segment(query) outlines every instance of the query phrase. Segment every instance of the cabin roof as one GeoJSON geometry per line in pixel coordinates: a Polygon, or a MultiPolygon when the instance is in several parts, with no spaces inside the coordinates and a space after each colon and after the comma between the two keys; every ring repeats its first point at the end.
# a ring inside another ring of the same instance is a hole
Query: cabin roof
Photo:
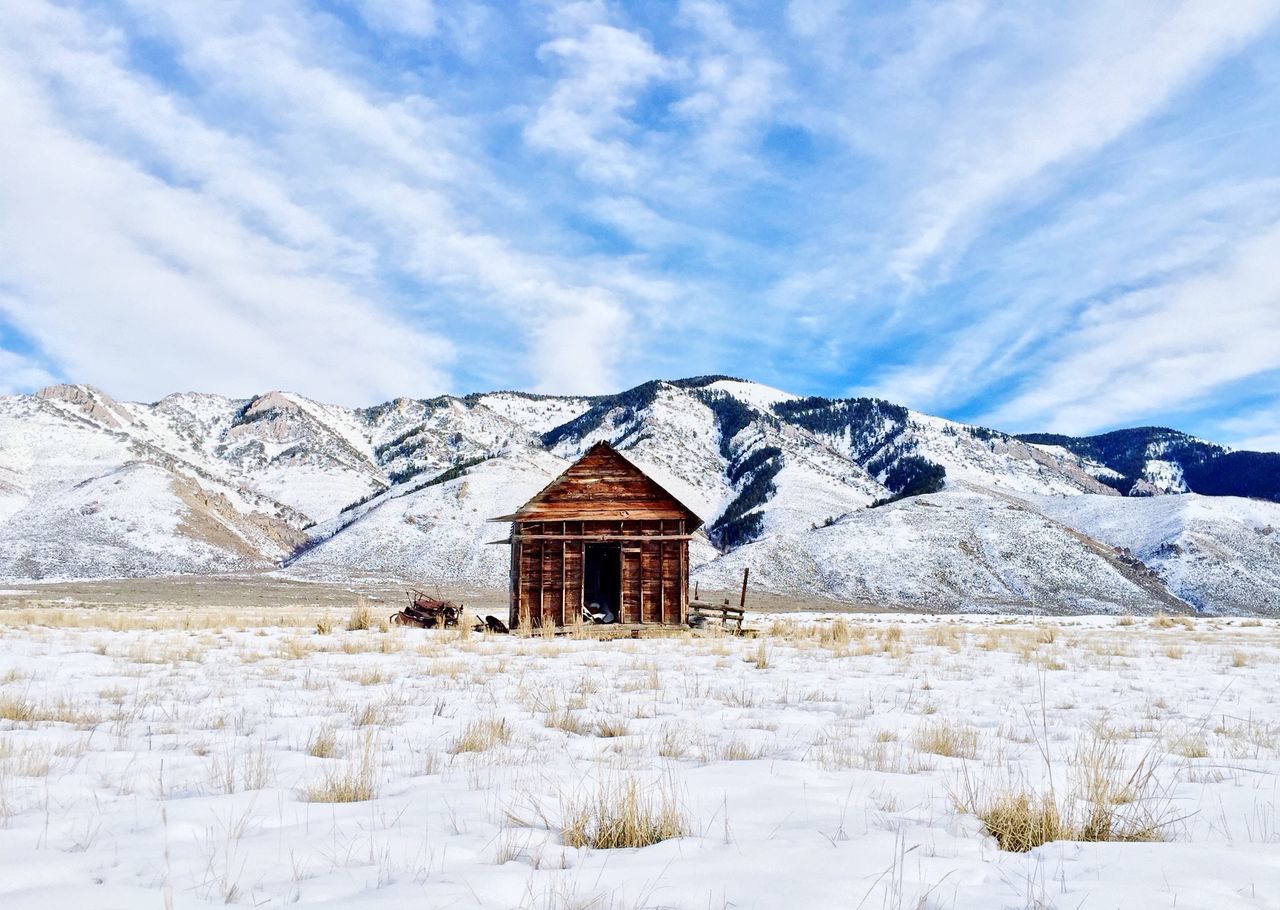
{"type": "Polygon", "coordinates": [[[497,521],[630,520],[686,520],[686,531],[693,532],[703,521],[690,509],[606,442],[600,441],[591,446],[586,453],[512,514],[491,519],[497,521]]]}

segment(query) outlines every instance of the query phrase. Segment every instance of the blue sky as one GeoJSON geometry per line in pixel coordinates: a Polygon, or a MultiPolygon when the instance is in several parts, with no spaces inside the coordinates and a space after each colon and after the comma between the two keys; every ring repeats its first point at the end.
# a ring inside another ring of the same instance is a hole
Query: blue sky
{"type": "Polygon", "coordinates": [[[1236,445],[1280,450],[1280,0],[1030,3],[946,2],[432,2],[428,0],[7,2],[0,58],[0,393],[26,392],[55,381],[91,382],[122,398],[148,400],[188,388],[242,396],[278,387],[345,404],[495,388],[604,393],[654,378],[729,372],[806,394],[876,394],[926,411],[1015,431],[1093,432],[1131,424],[1168,424],[1236,445]]]}

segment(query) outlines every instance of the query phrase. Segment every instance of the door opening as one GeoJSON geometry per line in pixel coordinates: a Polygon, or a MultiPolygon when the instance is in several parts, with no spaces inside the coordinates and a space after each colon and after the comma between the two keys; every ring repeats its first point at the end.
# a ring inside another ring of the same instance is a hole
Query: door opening
{"type": "Polygon", "coordinates": [[[621,600],[621,545],[617,543],[589,543],[585,545],[584,562],[584,572],[583,605],[594,622],[616,623],[620,614],[621,600]]]}

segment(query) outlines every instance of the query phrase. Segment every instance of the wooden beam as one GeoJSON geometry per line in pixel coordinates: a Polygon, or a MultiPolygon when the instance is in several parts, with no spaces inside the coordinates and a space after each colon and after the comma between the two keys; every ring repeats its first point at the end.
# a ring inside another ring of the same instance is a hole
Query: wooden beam
{"type": "MultiPolygon", "coordinates": [[[[678,540],[689,541],[693,536],[687,534],[665,535],[653,535],[629,534],[610,531],[598,535],[594,534],[583,534],[579,535],[527,534],[513,536],[512,540],[587,540],[595,542],[633,542],[637,543],[649,541],[678,540]]],[[[503,543],[507,541],[498,541],[494,543],[503,543]]]]}

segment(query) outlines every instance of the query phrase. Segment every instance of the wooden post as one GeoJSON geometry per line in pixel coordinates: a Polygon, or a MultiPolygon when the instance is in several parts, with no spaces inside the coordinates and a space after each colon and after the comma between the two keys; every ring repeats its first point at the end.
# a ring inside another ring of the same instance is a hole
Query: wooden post
{"type": "MultiPolygon", "coordinates": [[[[679,548],[678,561],[680,600],[680,622],[687,622],[688,608],[688,590],[687,583],[688,561],[688,541],[681,541],[677,544],[679,548]]],[[[682,521],[681,526],[682,533],[684,526],[682,521]]]]}
{"type": "Polygon", "coordinates": [[[640,623],[645,623],[645,594],[644,587],[645,575],[644,571],[645,551],[646,545],[642,537],[638,549],[637,567],[638,613],[637,618],[640,623]]]}
{"type": "Polygon", "coordinates": [[[749,575],[749,567],[743,569],[744,571],[740,599],[740,609],[745,609],[745,603],[748,579],[749,575]]]}
{"type": "MultiPolygon", "coordinates": [[[[666,612],[665,591],[666,584],[665,567],[665,555],[666,541],[657,542],[658,550],[658,604],[659,622],[664,624],[669,622],[666,612]]],[[[659,535],[663,534],[665,530],[664,523],[660,522],[659,527],[659,535]]]]}

